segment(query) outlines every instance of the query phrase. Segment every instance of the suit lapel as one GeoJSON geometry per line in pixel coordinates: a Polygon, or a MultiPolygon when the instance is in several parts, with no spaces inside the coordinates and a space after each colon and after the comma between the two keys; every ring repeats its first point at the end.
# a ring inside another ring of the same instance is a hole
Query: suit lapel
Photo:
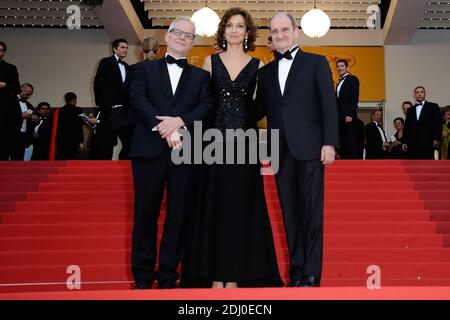
{"type": "Polygon", "coordinates": [[[192,69],[190,65],[188,63],[183,69],[175,94],[174,98],[176,99],[177,98],[181,96],[186,89],[190,80],[191,72],[192,74],[192,69]]]}
{"type": "Polygon", "coordinates": [[[170,79],[165,59],[160,59],[159,62],[160,75],[159,79],[161,80],[161,84],[162,90],[166,96],[170,99],[174,98],[173,97],[173,96],[170,79]]]}
{"type": "Polygon", "coordinates": [[[125,84],[130,82],[131,79],[130,74],[130,66],[127,64],[125,64],[125,68],[126,76],[125,83],[124,81],[125,84]]]}
{"type": "Polygon", "coordinates": [[[299,48],[292,64],[286,81],[283,97],[287,96],[292,85],[298,75],[301,71],[304,65],[303,61],[304,55],[300,48],[299,48]]]}
{"type": "Polygon", "coordinates": [[[114,67],[113,71],[114,69],[115,76],[118,82],[123,84],[121,73],[120,69],[119,64],[114,54],[111,58],[111,61],[113,67],[114,67]]]}
{"type": "Polygon", "coordinates": [[[271,78],[276,80],[274,81],[276,82],[274,87],[275,87],[276,94],[280,97],[282,97],[282,95],[279,80],[279,65],[278,60],[274,60],[272,63],[271,71],[272,75],[271,78]]]}

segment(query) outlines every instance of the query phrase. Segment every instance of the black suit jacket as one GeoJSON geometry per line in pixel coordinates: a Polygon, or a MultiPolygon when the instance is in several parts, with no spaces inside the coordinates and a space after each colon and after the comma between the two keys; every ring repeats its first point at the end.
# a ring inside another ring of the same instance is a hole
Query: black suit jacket
{"type": "Polygon", "coordinates": [[[372,121],[366,125],[365,129],[366,137],[366,159],[382,159],[386,157],[386,152],[383,148],[383,140],[375,122],[372,121]]]}
{"type": "Polygon", "coordinates": [[[134,70],[130,88],[130,104],[137,114],[137,122],[131,149],[130,157],[144,157],[151,158],[160,154],[167,146],[167,142],[161,138],[158,132],[151,130],[161,122],[156,119],[156,115],[180,117],[191,132],[194,121],[205,119],[214,111],[213,104],[213,98],[211,90],[210,76],[208,72],[189,64],[184,68],[174,96],[172,92],[167,65],[164,59],[152,61],[147,61],[137,64],[134,70]]]}
{"type": "Polygon", "coordinates": [[[17,95],[20,91],[20,85],[19,78],[16,66],[8,63],[4,61],[0,61],[0,82],[4,82],[7,87],[0,89],[0,130],[6,129],[6,121],[9,111],[8,109],[13,106],[17,95]]]}
{"type": "Polygon", "coordinates": [[[278,60],[273,61],[259,70],[255,113],[258,120],[267,114],[268,129],[279,129],[286,139],[290,151],[294,158],[301,160],[313,160],[320,159],[322,145],[331,145],[339,148],[338,127],[338,119],[336,101],[331,73],[328,63],[325,57],[318,55],[304,52],[299,49],[295,57],[287,79],[283,96],[281,92],[278,77],[278,60]]]}
{"type": "Polygon", "coordinates": [[[406,117],[404,135],[404,143],[408,144],[408,149],[414,148],[420,145],[428,145],[432,147],[433,140],[440,141],[442,140],[442,116],[438,104],[426,101],[422,109],[419,120],[417,122],[416,106],[409,108],[406,117]]]}
{"type": "Polygon", "coordinates": [[[59,116],[57,132],[56,145],[57,150],[74,150],[76,153],[79,144],[84,142],[83,124],[84,124],[83,120],[78,116],[82,113],[81,108],[68,104],[67,104],[61,108],[59,112],[59,116]]]}
{"type": "Polygon", "coordinates": [[[94,87],[95,103],[100,109],[100,111],[109,115],[111,114],[113,105],[126,105],[128,101],[126,92],[127,84],[130,80],[129,64],[124,63],[126,72],[126,79],[123,83],[119,66],[119,65],[115,56],[113,56],[101,59],[94,80],[94,87]]]}
{"type": "MultiPolygon", "coordinates": [[[[8,131],[12,133],[19,132],[22,126],[23,122],[22,114],[22,110],[20,105],[19,100],[16,95],[16,97],[14,103],[8,108],[7,117],[7,125],[8,131]]],[[[27,101],[25,101],[28,110],[32,110],[34,114],[34,108],[32,104],[27,101]]],[[[31,121],[27,120],[27,130],[29,126],[28,123],[31,121]]]]}
{"type": "MultiPolygon", "coordinates": [[[[51,136],[52,132],[53,122],[53,118],[50,114],[47,118],[43,119],[41,118],[42,122],[37,131],[38,136],[36,137],[33,136],[31,142],[33,145],[33,152],[31,160],[49,160],[49,153],[51,136]]],[[[36,126],[39,125],[39,122],[32,125],[31,129],[33,133],[36,126]]]]}
{"type": "Polygon", "coordinates": [[[345,120],[346,115],[355,119],[357,115],[357,110],[359,99],[359,79],[355,76],[349,74],[345,79],[340,89],[339,93],[339,97],[337,97],[337,89],[336,91],[337,103],[339,120],[341,121],[345,120]]]}
{"type": "Polygon", "coordinates": [[[20,85],[19,78],[16,66],[12,64],[7,63],[6,61],[0,61],[0,82],[4,82],[6,84],[6,88],[0,89],[0,102],[4,102],[4,101],[14,97],[20,92],[20,85]]]}

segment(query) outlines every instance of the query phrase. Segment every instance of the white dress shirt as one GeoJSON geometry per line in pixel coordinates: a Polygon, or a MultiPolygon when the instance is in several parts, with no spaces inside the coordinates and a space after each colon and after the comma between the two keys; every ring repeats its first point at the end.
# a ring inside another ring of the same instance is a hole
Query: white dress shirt
{"type": "Polygon", "coordinates": [[[292,61],[284,58],[280,60],[279,59],[278,66],[278,73],[279,83],[282,95],[283,94],[284,94],[285,87],[289,72],[293,62],[298,51],[298,47],[296,50],[291,53],[292,57],[292,61]]]}
{"type": "Polygon", "coordinates": [[[346,74],[342,76],[344,79],[342,79],[339,83],[337,87],[337,96],[339,99],[339,94],[342,86],[344,82],[346,77],[350,74],[348,73],[346,73],[346,74]]]}
{"type": "Polygon", "coordinates": [[[119,63],[119,59],[120,60],[118,56],[116,55],[115,54],[116,59],[117,59],[120,71],[121,72],[122,82],[125,82],[126,78],[126,71],[125,66],[121,63],[119,63]]]}
{"type": "MultiPolygon", "coordinates": [[[[19,101],[20,106],[21,108],[21,112],[27,112],[28,110],[28,108],[25,102],[19,101]]],[[[23,119],[22,126],[20,131],[23,133],[27,132],[27,120],[25,119],[23,119]]],[[[20,99],[20,97],[18,94],[18,98],[20,99]]]]}
{"type": "MultiPolygon", "coordinates": [[[[167,63],[167,67],[168,69],[169,75],[172,91],[173,94],[175,95],[176,90],[183,71],[183,68],[179,67],[176,63],[170,64],[167,63]]],[[[186,59],[184,58],[179,58],[176,60],[181,59],[186,59]]]]}
{"type": "Polygon", "coordinates": [[[419,121],[420,115],[422,110],[425,103],[425,100],[420,103],[421,102],[417,102],[415,103],[420,104],[416,106],[416,113],[417,121],[419,121]]]}

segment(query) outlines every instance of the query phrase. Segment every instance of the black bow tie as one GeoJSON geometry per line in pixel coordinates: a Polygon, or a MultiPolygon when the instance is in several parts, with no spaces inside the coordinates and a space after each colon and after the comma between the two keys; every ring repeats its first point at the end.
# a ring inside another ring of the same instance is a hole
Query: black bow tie
{"type": "Polygon", "coordinates": [[[421,103],[417,102],[415,105],[415,107],[422,106],[423,106],[423,102],[421,103]]]}
{"type": "Polygon", "coordinates": [[[292,54],[298,48],[297,46],[290,50],[289,52],[289,50],[284,53],[283,54],[277,51],[274,51],[274,55],[277,60],[280,60],[284,58],[288,60],[292,60],[293,59],[292,54]]]}
{"type": "Polygon", "coordinates": [[[167,55],[166,58],[166,62],[169,64],[176,64],[181,68],[182,68],[186,67],[187,63],[187,59],[177,59],[170,55],[167,55]]]}
{"type": "Polygon", "coordinates": [[[27,101],[27,100],[22,98],[18,98],[18,101],[21,102],[26,103],[27,101]]]}
{"type": "Polygon", "coordinates": [[[124,65],[126,63],[124,61],[119,59],[118,62],[118,64],[120,64],[124,65]]]}
{"type": "Polygon", "coordinates": [[[348,76],[342,76],[338,79],[341,81],[342,81],[348,76]]]}

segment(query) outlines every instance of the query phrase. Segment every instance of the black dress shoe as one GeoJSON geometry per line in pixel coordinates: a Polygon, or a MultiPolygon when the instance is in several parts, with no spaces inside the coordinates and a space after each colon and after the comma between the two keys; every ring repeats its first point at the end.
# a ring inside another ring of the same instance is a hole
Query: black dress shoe
{"type": "Polygon", "coordinates": [[[163,282],[159,281],[158,284],[158,289],[173,289],[177,288],[176,283],[177,282],[171,281],[165,281],[163,282]]]}
{"type": "Polygon", "coordinates": [[[301,284],[301,280],[292,280],[288,285],[288,287],[299,287],[301,284]]]}
{"type": "Polygon", "coordinates": [[[306,276],[304,277],[303,277],[301,282],[299,286],[300,287],[320,287],[320,279],[317,278],[312,276],[306,276]]]}
{"type": "Polygon", "coordinates": [[[141,290],[144,289],[151,289],[153,284],[153,281],[137,281],[135,284],[135,289],[141,290]]]}

